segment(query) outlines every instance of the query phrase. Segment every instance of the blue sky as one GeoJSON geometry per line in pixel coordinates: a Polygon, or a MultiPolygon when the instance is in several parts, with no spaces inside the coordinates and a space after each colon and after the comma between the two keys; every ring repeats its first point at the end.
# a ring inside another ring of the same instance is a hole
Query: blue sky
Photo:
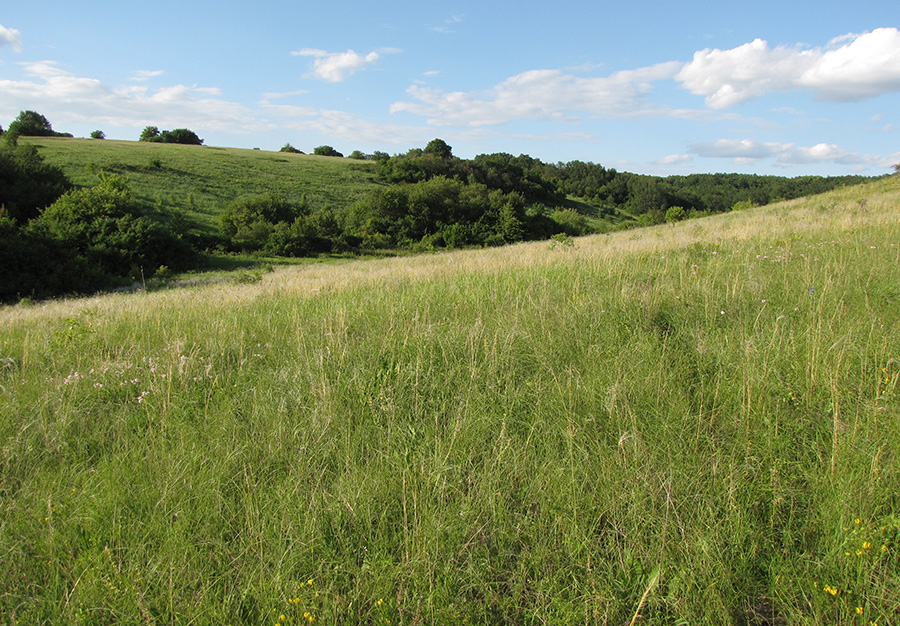
{"type": "Polygon", "coordinates": [[[6,126],[24,109],[43,113],[57,130],[84,136],[99,128],[111,139],[136,139],[144,126],[193,129],[210,145],[276,150],[288,142],[305,152],[325,143],[347,154],[352,151],[400,153],[440,136],[464,159],[491,152],[525,153],[549,162],[583,160],[638,173],[746,172],[783,175],[885,174],[900,160],[900,33],[895,2],[769,1],[731,3],[690,0],[679,2],[556,2],[469,0],[434,3],[407,0],[206,2],[159,0],[154,2],[23,0],[0,7],[0,125],[6,126]]]}

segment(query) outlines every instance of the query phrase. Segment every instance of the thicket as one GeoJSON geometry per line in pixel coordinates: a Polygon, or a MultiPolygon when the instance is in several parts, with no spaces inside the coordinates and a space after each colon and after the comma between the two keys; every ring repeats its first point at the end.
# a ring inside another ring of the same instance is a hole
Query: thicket
{"type": "Polygon", "coordinates": [[[269,255],[295,257],[327,252],[344,247],[343,230],[329,208],[310,213],[305,197],[294,203],[282,197],[268,193],[240,197],[230,203],[220,218],[222,236],[228,241],[228,248],[233,251],[265,253],[269,255]]]}
{"type": "Polygon", "coordinates": [[[72,186],[60,168],[46,164],[34,146],[26,145],[18,145],[14,142],[1,142],[0,147],[0,205],[5,213],[15,224],[20,225],[37,216],[42,208],[48,206],[72,186]]]}
{"type": "Polygon", "coordinates": [[[112,287],[117,284],[151,277],[161,265],[176,269],[187,269],[195,256],[190,246],[157,220],[130,193],[124,180],[118,176],[101,174],[98,185],[90,188],[73,189],[60,169],[46,165],[33,147],[7,144],[0,149],[0,281],[0,301],[12,301],[22,298],[41,298],[67,294],[85,294],[112,287]]]}
{"type": "Polygon", "coordinates": [[[481,155],[470,161],[453,156],[451,146],[436,138],[423,149],[413,149],[404,154],[378,158],[378,177],[387,185],[374,190],[365,198],[349,207],[345,220],[345,230],[365,247],[458,248],[468,246],[491,246],[549,237],[558,233],[585,234],[589,230],[586,220],[572,219],[573,210],[565,208],[565,196],[541,171],[540,162],[527,156],[514,157],[507,154],[481,155]]]}

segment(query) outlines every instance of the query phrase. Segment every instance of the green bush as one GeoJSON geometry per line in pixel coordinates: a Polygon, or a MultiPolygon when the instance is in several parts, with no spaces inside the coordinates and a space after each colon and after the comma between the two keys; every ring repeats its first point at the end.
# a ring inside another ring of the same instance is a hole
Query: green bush
{"type": "Polygon", "coordinates": [[[321,156],[339,157],[343,157],[343,154],[336,150],[332,146],[326,145],[315,147],[313,154],[321,156]]]}
{"type": "Polygon", "coordinates": [[[60,168],[46,164],[34,146],[5,143],[0,145],[0,206],[4,206],[9,217],[20,225],[37,216],[41,210],[53,202],[72,186],[60,168]]]}
{"type": "Polygon", "coordinates": [[[171,131],[167,130],[160,131],[157,126],[148,126],[143,129],[138,141],[192,145],[202,145],[204,140],[200,138],[195,132],[185,128],[179,128],[171,131]]]}
{"type": "Polygon", "coordinates": [[[19,227],[7,216],[0,215],[0,302],[12,303],[26,297],[38,299],[68,294],[89,293],[99,290],[106,284],[106,279],[99,270],[74,254],[64,243],[54,239],[41,229],[33,227],[19,227]]]}
{"type": "Polygon", "coordinates": [[[586,234],[591,231],[585,216],[570,208],[565,209],[559,209],[553,212],[550,217],[563,231],[566,234],[570,236],[578,236],[586,234]]]}
{"type": "Polygon", "coordinates": [[[188,245],[176,237],[162,225],[144,214],[143,206],[129,191],[124,180],[118,176],[101,174],[100,183],[93,188],[70,191],[45,210],[41,216],[30,225],[35,231],[59,243],[77,259],[83,260],[109,278],[133,276],[136,271],[167,265],[176,269],[186,267],[192,258],[192,253],[188,245]]]}
{"type": "Polygon", "coordinates": [[[265,251],[271,254],[290,256],[300,256],[308,249],[306,238],[308,233],[303,218],[309,213],[305,197],[298,202],[291,202],[280,196],[268,193],[254,195],[248,195],[240,197],[230,203],[220,218],[221,231],[224,237],[231,242],[233,248],[248,252],[265,251]]]}
{"type": "Polygon", "coordinates": [[[668,223],[672,223],[683,220],[687,217],[687,213],[684,207],[678,206],[672,206],[667,209],[665,215],[665,221],[668,223]]]}

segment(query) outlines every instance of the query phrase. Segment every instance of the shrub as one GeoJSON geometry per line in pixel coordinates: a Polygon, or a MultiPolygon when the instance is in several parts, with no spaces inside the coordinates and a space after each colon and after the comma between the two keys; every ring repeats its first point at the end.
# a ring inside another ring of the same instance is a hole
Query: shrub
{"type": "Polygon", "coordinates": [[[222,234],[233,243],[236,248],[247,251],[261,251],[267,244],[277,225],[286,224],[278,229],[278,243],[272,243],[277,247],[287,240],[284,228],[288,228],[300,217],[307,213],[305,198],[298,203],[293,203],[280,196],[269,193],[243,196],[231,202],[220,218],[222,234]]]}
{"type": "Polygon", "coordinates": [[[562,228],[563,232],[570,236],[579,236],[588,233],[590,230],[585,216],[570,208],[560,209],[553,212],[550,217],[558,226],[562,228]]]}
{"type": "Polygon", "coordinates": [[[52,203],[72,186],[61,168],[46,164],[34,146],[7,143],[0,146],[0,205],[4,205],[8,215],[14,222],[21,225],[38,215],[40,210],[52,203]]]}
{"type": "Polygon", "coordinates": [[[139,141],[156,141],[160,134],[158,127],[154,126],[146,126],[142,131],[139,138],[139,141]]]}
{"type": "Polygon", "coordinates": [[[321,156],[343,157],[343,154],[334,149],[332,146],[326,145],[315,147],[313,154],[321,156]]]}
{"type": "Polygon", "coordinates": [[[672,206],[667,209],[665,215],[665,221],[668,223],[672,223],[683,220],[687,217],[687,213],[684,207],[678,206],[672,206]]]}
{"type": "Polygon", "coordinates": [[[90,133],[90,138],[95,139],[105,139],[105,134],[103,131],[99,130],[95,130],[90,133]]]}
{"type": "Polygon", "coordinates": [[[173,235],[168,229],[144,214],[143,207],[128,189],[124,179],[114,175],[101,175],[100,183],[93,188],[70,191],[45,210],[33,224],[36,231],[59,243],[70,252],[69,256],[85,261],[91,266],[97,268],[107,277],[126,277],[139,267],[156,268],[164,264],[174,268],[186,267],[192,258],[192,252],[187,244],[173,235]]]}
{"type": "Polygon", "coordinates": [[[171,131],[167,130],[160,131],[157,126],[147,126],[143,130],[139,138],[140,141],[192,145],[202,145],[204,140],[200,138],[195,132],[185,128],[179,128],[171,131]]]}

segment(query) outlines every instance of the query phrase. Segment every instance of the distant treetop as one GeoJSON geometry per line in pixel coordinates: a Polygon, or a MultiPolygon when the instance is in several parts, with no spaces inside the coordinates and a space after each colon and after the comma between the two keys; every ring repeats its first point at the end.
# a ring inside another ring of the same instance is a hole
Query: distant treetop
{"type": "Polygon", "coordinates": [[[10,125],[7,131],[8,138],[14,142],[17,137],[22,136],[65,137],[72,137],[71,133],[61,133],[53,131],[52,126],[45,116],[34,111],[28,110],[26,111],[21,111],[19,115],[10,125]]]}
{"type": "Polygon", "coordinates": [[[165,130],[161,131],[155,126],[148,126],[143,129],[139,138],[140,141],[181,144],[190,145],[202,145],[204,140],[198,137],[195,132],[185,128],[175,129],[171,131],[165,130]]]}
{"type": "Polygon", "coordinates": [[[429,142],[422,153],[437,156],[443,159],[448,159],[452,157],[452,148],[444,140],[437,138],[429,142]]]}
{"type": "Polygon", "coordinates": [[[314,148],[314,155],[337,157],[343,157],[343,154],[336,150],[332,146],[326,145],[325,145],[314,148]]]}

